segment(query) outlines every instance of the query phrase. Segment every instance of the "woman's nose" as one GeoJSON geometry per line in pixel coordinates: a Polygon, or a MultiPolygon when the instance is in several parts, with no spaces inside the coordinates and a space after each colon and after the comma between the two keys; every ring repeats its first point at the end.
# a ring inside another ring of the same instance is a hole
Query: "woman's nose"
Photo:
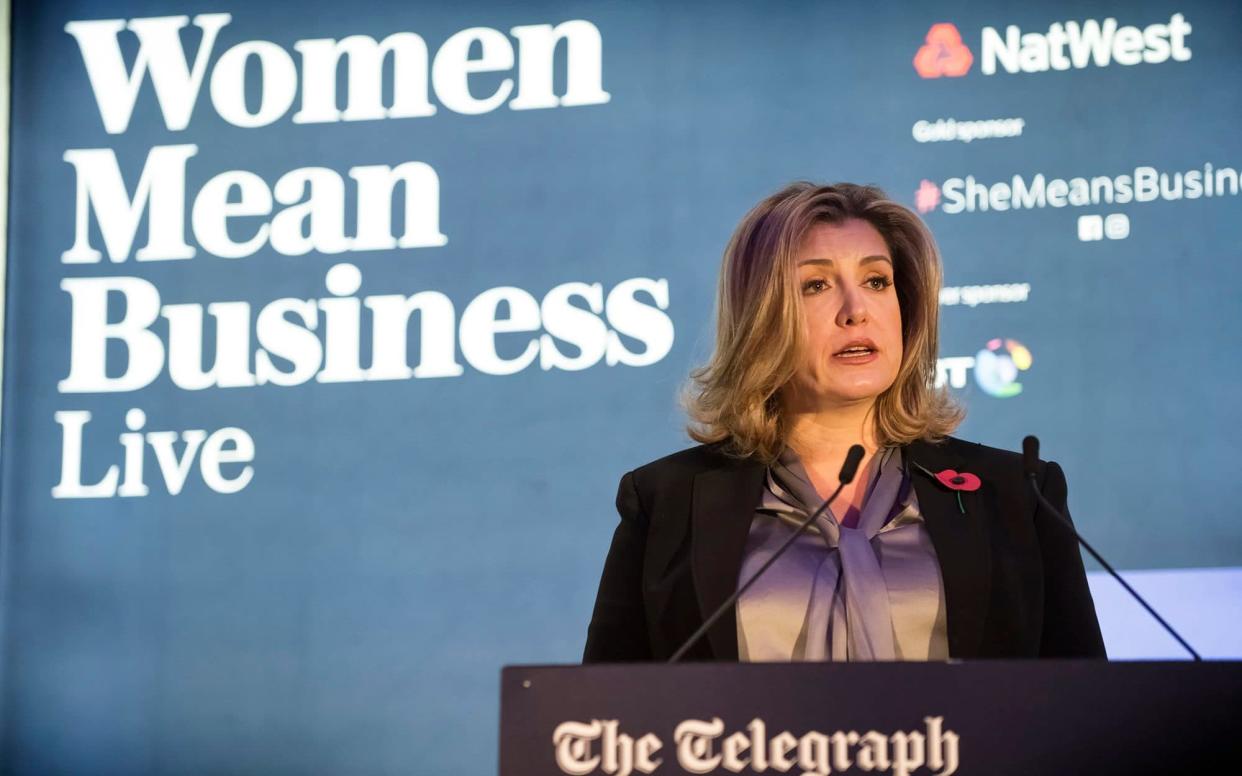
{"type": "Polygon", "coordinates": [[[863,295],[860,290],[846,288],[838,314],[837,319],[838,325],[845,326],[858,325],[867,321],[866,303],[863,295]]]}

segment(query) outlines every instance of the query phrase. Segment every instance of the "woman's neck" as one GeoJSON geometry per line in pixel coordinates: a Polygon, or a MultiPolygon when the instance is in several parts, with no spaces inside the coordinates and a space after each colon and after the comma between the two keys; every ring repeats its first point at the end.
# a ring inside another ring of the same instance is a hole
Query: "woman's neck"
{"type": "Polygon", "coordinates": [[[877,461],[875,454],[878,448],[874,427],[873,405],[863,404],[858,406],[840,407],[812,412],[789,412],[791,426],[787,443],[797,454],[815,489],[825,498],[836,489],[840,472],[849,448],[860,443],[866,450],[853,479],[849,484],[841,486],[842,505],[837,507],[845,524],[851,526],[861,512],[863,497],[877,461]]]}
{"type": "Polygon", "coordinates": [[[787,442],[804,462],[835,462],[843,460],[851,445],[862,444],[869,458],[878,447],[874,426],[873,403],[860,403],[855,405],[810,411],[791,409],[789,413],[790,427],[787,442]]]}

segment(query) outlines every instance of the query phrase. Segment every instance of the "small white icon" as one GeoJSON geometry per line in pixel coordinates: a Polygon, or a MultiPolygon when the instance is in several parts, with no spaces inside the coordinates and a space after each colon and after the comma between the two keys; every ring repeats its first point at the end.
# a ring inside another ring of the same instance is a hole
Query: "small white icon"
{"type": "Polygon", "coordinates": [[[1130,223],[1127,215],[1123,213],[1115,213],[1107,216],[1104,220],[1104,233],[1107,238],[1115,240],[1128,238],[1130,231],[1130,223]]]}
{"type": "Polygon", "coordinates": [[[1096,215],[1083,215],[1078,218],[1078,237],[1080,241],[1098,241],[1106,238],[1112,240],[1126,239],[1130,233],[1130,222],[1128,216],[1123,213],[1114,213],[1106,216],[1096,215]]]}
{"type": "Polygon", "coordinates": [[[1103,218],[1099,215],[1083,215],[1078,218],[1078,239],[1081,241],[1097,241],[1103,239],[1104,232],[1103,223],[1103,218]]]}

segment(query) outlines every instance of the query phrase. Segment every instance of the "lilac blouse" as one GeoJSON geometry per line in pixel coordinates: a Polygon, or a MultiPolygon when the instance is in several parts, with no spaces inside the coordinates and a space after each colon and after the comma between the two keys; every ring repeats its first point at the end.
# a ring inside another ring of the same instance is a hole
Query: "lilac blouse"
{"type": "MultiPolygon", "coordinates": [[[[870,481],[856,527],[845,527],[828,508],[739,599],[737,609],[739,659],[745,661],[947,660],[948,654],[944,593],[937,557],[918,506],[917,498],[899,446],[878,451],[879,462],[870,481]]],[[[822,502],[796,453],[788,448],[768,470],[766,487],[752,519],[738,584],[744,583],[822,502]]]]}

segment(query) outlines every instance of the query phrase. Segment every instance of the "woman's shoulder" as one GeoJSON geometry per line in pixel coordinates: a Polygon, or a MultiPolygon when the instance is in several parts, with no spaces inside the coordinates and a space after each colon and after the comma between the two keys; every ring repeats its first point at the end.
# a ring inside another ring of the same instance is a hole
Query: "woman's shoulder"
{"type": "Polygon", "coordinates": [[[694,474],[707,470],[746,463],[746,459],[739,459],[728,454],[725,443],[718,442],[697,445],[676,451],[634,467],[631,473],[642,477],[694,474]]]}
{"type": "Polygon", "coordinates": [[[986,445],[975,441],[953,436],[948,436],[934,442],[924,443],[942,448],[947,452],[961,457],[988,461],[1003,464],[1022,463],[1022,453],[1010,450],[986,445]]]}
{"type": "Polygon", "coordinates": [[[679,487],[690,483],[698,474],[708,471],[727,469],[739,470],[762,466],[755,458],[739,458],[729,453],[727,443],[717,442],[697,445],[673,452],[635,467],[626,474],[640,490],[657,490],[672,486],[679,487]]]}
{"type": "MultiPolygon", "coordinates": [[[[758,464],[755,458],[739,457],[730,453],[726,441],[697,445],[676,451],[634,467],[631,471],[637,475],[675,474],[696,473],[709,469],[728,468],[744,468],[758,464]]],[[[938,456],[946,456],[1003,468],[1022,467],[1023,453],[991,446],[954,436],[947,436],[936,440],[919,440],[911,445],[911,449],[923,451],[935,451],[938,456]]],[[[1041,459],[1041,467],[1046,463],[1041,459]]]]}
{"type": "Polygon", "coordinates": [[[739,492],[739,500],[746,500],[752,490],[756,502],[765,467],[758,457],[740,458],[732,454],[726,444],[718,442],[698,445],[671,453],[633,468],[622,476],[618,489],[617,505],[624,516],[627,512],[640,513],[655,521],[671,516],[679,520],[689,515],[692,496],[700,487],[708,487],[715,496],[728,492],[739,492]]]}
{"type": "MultiPolygon", "coordinates": [[[[636,488],[645,491],[684,486],[702,472],[713,470],[732,470],[740,474],[764,468],[757,458],[740,458],[730,453],[726,441],[697,445],[673,452],[635,467],[625,475],[631,477],[636,488]]],[[[934,441],[920,440],[906,446],[921,464],[924,457],[940,466],[954,465],[988,479],[1020,482],[1023,469],[1023,455],[1019,452],[991,446],[957,437],[947,436],[934,441]]],[[[1047,463],[1039,460],[1041,479],[1047,463]]]]}
{"type": "MultiPolygon", "coordinates": [[[[1007,477],[1011,475],[1023,476],[1024,458],[1021,452],[991,446],[957,437],[949,436],[936,441],[920,441],[915,444],[915,449],[938,451],[943,457],[959,461],[963,468],[976,474],[991,473],[1007,477]]],[[[1039,459],[1038,464],[1041,475],[1050,462],[1039,459]]]]}

